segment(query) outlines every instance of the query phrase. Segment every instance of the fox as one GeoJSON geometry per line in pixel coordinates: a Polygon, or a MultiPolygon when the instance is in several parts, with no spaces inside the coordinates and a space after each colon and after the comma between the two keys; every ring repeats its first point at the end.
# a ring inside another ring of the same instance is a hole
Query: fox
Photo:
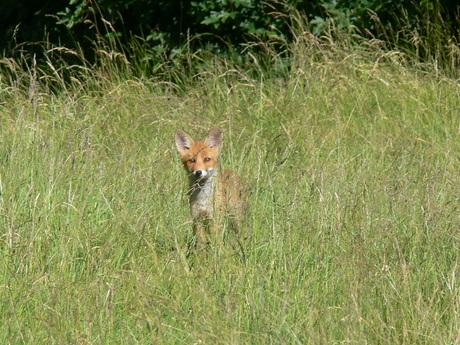
{"type": "Polygon", "coordinates": [[[215,238],[218,227],[223,225],[226,216],[230,221],[230,225],[237,233],[247,212],[247,203],[244,185],[238,176],[231,170],[220,171],[218,167],[219,154],[223,139],[223,130],[219,127],[213,127],[207,137],[201,141],[195,140],[182,129],[178,129],[175,134],[175,141],[183,165],[188,175],[189,187],[188,191],[191,216],[193,220],[194,247],[205,245],[215,238]]]}

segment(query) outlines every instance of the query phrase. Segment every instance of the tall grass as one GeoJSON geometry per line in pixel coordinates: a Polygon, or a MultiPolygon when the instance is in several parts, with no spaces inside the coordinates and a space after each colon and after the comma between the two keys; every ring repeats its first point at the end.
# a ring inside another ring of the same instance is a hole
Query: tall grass
{"type": "MultiPolygon", "coordinates": [[[[460,218],[459,131],[460,90],[458,82],[423,66],[423,70],[405,54],[385,47],[377,39],[354,44],[348,39],[316,38],[299,29],[297,43],[289,47],[289,68],[273,74],[253,74],[227,60],[207,59],[206,68],[191,74],[169,63],[161,67],[162,78],[136,78],[125,56],[101,51],[106,58],[101,66],[65,65],[65,59],[49,59],[48,70],[27,61],[2,60],[0,123],[1,184],[0,299],[0,342],[14,344],[116,343],[289,344],[363,343],[376,344],[454,344],[460,342],[459,291],[457,286],[460,218]],[[242,248],[225,245],[191,256],[185,255],[191,228],[185,193],[186,183],[173,142],[174,131],[180,127],[203,136],[214,124],[226,128],[222,167],[235,169],[246,182],[251,208],[241,236],[242,248]],[[182,83],[171,82],[180,75],[182,83]]],[[[273,55],[265,57],[283,66],[287,58],[273,55]]],[[[188,55],[189,61],[200,59],[200,55],[188,55]]],[[[253,65],[256,70],[259,57],[253,55],[253,65]]]]}

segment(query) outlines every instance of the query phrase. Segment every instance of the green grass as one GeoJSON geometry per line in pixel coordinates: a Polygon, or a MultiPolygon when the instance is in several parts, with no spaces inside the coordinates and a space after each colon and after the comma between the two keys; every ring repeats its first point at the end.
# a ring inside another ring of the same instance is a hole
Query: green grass
{"type": "Polygon", "coordinates": [[[458,287],[460,236],[460,139],[460,88],[457,82],[403,61],[398,52],[383,52],[376,46],[340,48],[331,42],[326,46],[314,43],[293,47],[291,70],[279,77],[252,79],[239,68],[217,61],[204,72],[184,79],[183,85],[127,78],[101,70],[88,72],[86,82],[70,79],[56,94],[47,86],[50,78],[60,82],[59,73],[34,75],[33,70],[24,73],[17,67],[3,68],[0,115],[1,198],[0,203],[0,343],[11,344],[457,344],[460,340],[460,299],[458,287]],[[174,143],[174,132],[178,127],[203,137],[214,124],[225,128],[222,166],[239,172],[249,191],[250,212],[242,234],[243,250],[227,245],[190,256],[185,255],[191,227],[185,193],[187,184],[174,143]]]}

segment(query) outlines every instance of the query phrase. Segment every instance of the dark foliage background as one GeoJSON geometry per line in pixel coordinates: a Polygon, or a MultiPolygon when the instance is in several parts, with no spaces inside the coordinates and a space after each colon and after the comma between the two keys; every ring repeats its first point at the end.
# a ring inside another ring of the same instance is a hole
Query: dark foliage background
{"type": "Polygon", "coordinates": [[[373,36],[400,44],[410,44],[401,39],[401,31],[418,29],[419,34],[428,36],[432,30],[441,27],[458,45],[459,21],[459,6],[455,1],[445,0],[423,1],[363,0],[342,1],[318,0],[225,0],[203,1],[164,0],[3,0],[0,12],[0,49],[6,57],[19,50],[31,52],[39,48],[34,43],[41,42],[53,46],[77,47],[88,54],[93,48],[93,43],[100,39],[112,40],[122,47],[131,44],[135,38],[159,54],[167,54],[174,48],[184,44],[203,45],[209,49],[224,50],[230,47],[238,49],[242,43],[253,41],[255,37],[265,39],[272,37],[289,41],[291,33],[291,20],[293,12],[305,15],[309,22],[309,30],[314,34],[321,34],[332,27],[352,32],[373,36]]]}

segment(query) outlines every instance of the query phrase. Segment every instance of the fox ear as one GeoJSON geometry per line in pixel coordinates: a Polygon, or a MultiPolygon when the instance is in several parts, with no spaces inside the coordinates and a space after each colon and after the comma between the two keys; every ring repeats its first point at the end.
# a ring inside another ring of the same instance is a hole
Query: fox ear
{"type": "Polygon", "coordinates": [[[214,127],[210,132],[208,136],[205,141],[206,144],[212,147],[217,149],[222,143],[223,134],[223,130],[222,129],[218,127],[214,127]]]}
{"type": "Polygon", "coordinates": [[[187,133],[180,129],[179,128],[176,132],[175,137],[176,145],[179,151],[185,151],[189,149],[194,143],[194,141],[187,133]]]}

